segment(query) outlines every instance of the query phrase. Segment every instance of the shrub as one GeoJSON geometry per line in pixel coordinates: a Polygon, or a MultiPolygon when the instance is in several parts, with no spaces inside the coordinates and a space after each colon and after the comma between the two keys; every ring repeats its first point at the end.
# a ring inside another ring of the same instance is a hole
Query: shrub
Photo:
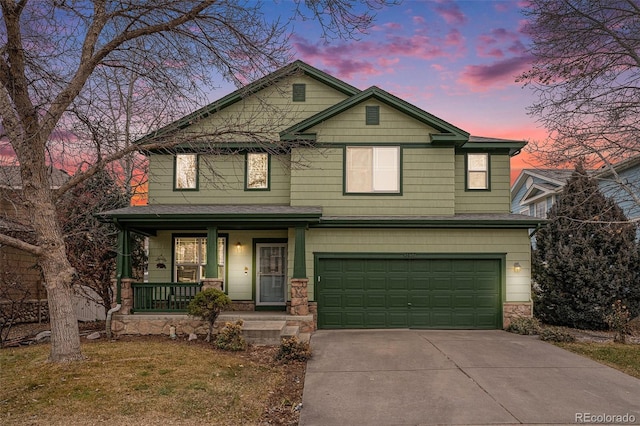
{"type": "Polygon", "coordinates": [[[621,300],[618,300],[612,304],[612,311],[605,316],[605,320],[609,326],[610,330],[615,331],[614,342],[626,344],[626,335],[630,334],[630,322],[631,316],[627,306],[623,304],[621,300]]]}
{"type": "Polygon", "coordinates": [[[187,310],[188,314],[194,316],[199,317],[208,323],[208,332],[206,340],[208,342],[210,341],[214,323],[221,311],[231,303],[231,299],[222,291],[214,288],[209,288],[196,294],[192,301],[188,305],[187,310]]]}
{"type": "Polygon", "coordinates": [[[301,341],[296,337],[282,339],[282,341],[278,352],[276,355],[276,359],[286,363],[296,361],[306,361],[311,358],[312,352],[309,343],[301,341]]]}
{"type": "Polygon", "coordinates": [[[230,351],[241,351],[246,350],[247,344],[242,334],[243,320],[238,320],[234,323],[227,322],[223,328],[218,334],[216,338],[215,345],[217,348],[230,351]]]}
{"type": "Polygon", "coordinates": [[[535,318],[531,317],[516,317],[511,320],[509,325],[507,326],[506,331],[517,334],[526,335],[536,335],[540,333],[540,325],[539,321],[535,318]]]}
{"type": "Polygon", "coordinates": [[[540,330],[539,336],[540,334],[540,340],[554,342],[575,342],[575,337],[569,333],[557,327],[547,327],[540,330]]]}

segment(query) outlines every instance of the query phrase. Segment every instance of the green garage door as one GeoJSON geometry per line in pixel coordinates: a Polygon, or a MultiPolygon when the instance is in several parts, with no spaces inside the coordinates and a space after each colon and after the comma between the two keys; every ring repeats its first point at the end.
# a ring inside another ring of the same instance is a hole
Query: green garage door
{"type": "Polygon", "coordinates": [[[499,259],[471,259],[365,258],[330,258],[322,257],[317,260],[316,291],[318,306],[318,327],[325,329],[350,328],[440,328],[489,329],[502,328],[501,306],[500,263],[499,259]]]}

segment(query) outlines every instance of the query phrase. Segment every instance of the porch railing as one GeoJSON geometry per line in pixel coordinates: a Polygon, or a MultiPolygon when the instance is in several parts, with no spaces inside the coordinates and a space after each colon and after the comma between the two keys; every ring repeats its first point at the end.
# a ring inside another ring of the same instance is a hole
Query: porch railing
{"type": "Polygon", "coordinates": [[[186,312],[188,305],[195,295],[202,290],[202,283],[132,283],[133,297],[133,312],[186,312]]]}

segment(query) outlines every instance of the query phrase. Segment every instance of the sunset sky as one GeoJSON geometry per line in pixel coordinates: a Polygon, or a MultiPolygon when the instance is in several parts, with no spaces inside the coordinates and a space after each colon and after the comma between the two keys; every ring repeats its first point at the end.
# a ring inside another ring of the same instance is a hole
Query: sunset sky
{"type": "MultiPolygon", "coordinates": [[[[526,107],[534,101],[532,91],[515,82],[515,76],[528,68],[529,59],[526,51],[529,41],[522,31],[524,18],[520,11],[522,2],[478,0],[456,1],[441,1],[405,0],[402,4],[378,11],[375,26],[358,40],[337,40],[326,44],[319,37],[319,24],[309,21],[296,23],[292,42],[297,58],[361,89],[375,85],[475,135],[520,140],[543,140],[546,133],[527,112],[526,107]]],[[[512,159],[513,176],[523,167],[531,167],[535,160],[525,153],[512,159]]],[[[278,15],[290,0],[279,0],[276,5],[264,6],[273,9],[268,12],[278,15]]]]}

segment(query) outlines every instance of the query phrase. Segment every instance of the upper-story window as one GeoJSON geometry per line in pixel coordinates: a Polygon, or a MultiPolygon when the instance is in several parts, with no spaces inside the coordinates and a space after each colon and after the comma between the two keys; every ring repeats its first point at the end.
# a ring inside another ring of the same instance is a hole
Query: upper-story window
{"type": "Polygon", "coordinates": [[[175,158],[175,164],[174,169],[175,173],[174,178],[174,189],[179,190],[198,190],[198,158],[197,154],[177,154],[175,158]]]}
{"type": "Polygon", "coordinates": [[[379,125],[380,123],[380,110],[379,106],[366,106],[365,109],[365,121],[366,125],[379,125]]]}
{"type": "Polygon", "coordinates": [[[352,194],[375,193],[400,193],[400,147],[377,146],[373,147],[346,147],[345,170],[345,193],[352,194]]]}
{"type": "Polygon", "coordinates": [[[535,203],[535,217],[542,218],[546,218],[548,210],[547,205],[547,200],[545,199],[543,200],[535,203]]]}
{"type": "Polygon", "coordinates": [[[245,188],[248,190],[268,190],[270,178],[269,173],[269,165],[270,161],[268,153],[246,153],[246,165],[245,188]]]}
{"type": "Polygon", "coordinates": [[[305,102],[306,98],[306,84],[293,84],[292,89],[293,94],[292,97],[293,102],[305,102]]]}
{"type": "Polygon", "coordinates": [[[489,190],[489,154],[485,153],[468,153],[466,159],[466,179],[467,189],[472,190],[489,190]]]}

